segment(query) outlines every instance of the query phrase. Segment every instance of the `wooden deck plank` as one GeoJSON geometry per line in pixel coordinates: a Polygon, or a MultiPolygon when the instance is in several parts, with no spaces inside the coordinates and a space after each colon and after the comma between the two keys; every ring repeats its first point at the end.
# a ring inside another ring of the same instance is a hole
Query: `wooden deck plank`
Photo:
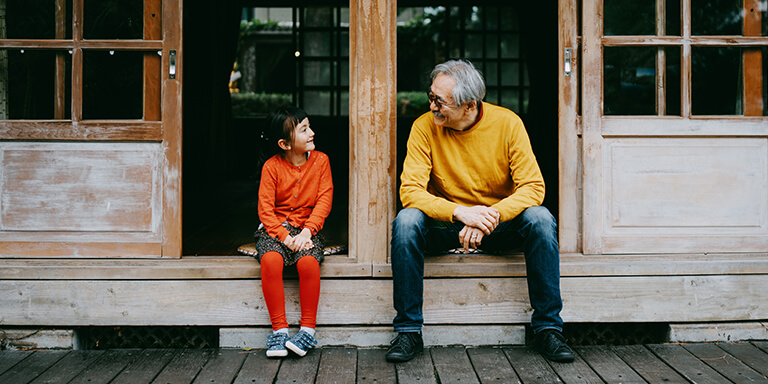
{"type": "Polygon", "coordinates": [[[233,384],[271,384],[279,369],[281,361],[280,359],[271,359],[266,356],[265,350],[261,349],[250,353],[249,352],[233,384]]]}
{"type": "Polygon", "coordinates": [[[602,384],[604,382],[597,373],[595,373],[592,369],[584,360],[580,355],[576,354],[574,361],[569,363],[548,362],[553,369],[565,384],[602,384]]]}
{"type": "Polygon", "coordinates": [[[355,384],[356,380],[357,349],[353,348],[323,348],[316,380],[317,383],[350,384],[355,384]]]}
{"type": "Polygon", "coordinates": [[[710,367],[702,362],[680,345],[674,344],[651,344],[646,346],[656,355],[689,381],[699,384],[721,384],[727,382],[725,378],[710,367]]]}
{"type": "Polygon", "coordinates": [[[594,370],[606,383],[619,383],[623,384],[638,383],[646,383],[635,371],[606,346],[584,346],[574,348],[579,354],[594,370]]]}
{"type": "Polygon", "coordinates": [[[71,351],[67,351],[60,350],[58,351],[38,351],[24,359],[10,369],[4,372],[0,377],[0,383],[25,383],[37,377],[52,366],[71,351]]]}
{"type": "Polygon", "coordinates": [[[767,353],[768,353],[768,341],[755,341],[751,343],[763,351],[767,353]]]}
{"type": "Polygon", "coordinates": [[[10,369],[24,359],[29,356],[34,352],[31,351],[4,351],[0,356],[0,374],[10,369]]]}
{"type": "Polygon", "coordinates": [[[84,351],[72,351],[65,356],[50,368],[44,372],[30,383],[36,384],[51,383],[67,383],[84,370],[103,355],[106,352],[102,350],[88,350],[84,351]]]}
{"type": "Polygon", "coordinates": [[[378,348],[376,349],[358,349],[357,377],[357,384],[395,384],[397,381],[397,374],[395,364],[386,362],[385,356],[386,350],[378,348]]]}
{"type": "Polygon", "coordinates": [[[434,367],[440,383],[445,384],[454,383],[458,384],[465,383],[480,383],[474,371],[472,364],[467,354],[466,348],[462,346],[457,347],[447,347],[431,348],[430,351],[434,367]]]}
{"type": "Polygon", "coordinates": [[[149,384],[157,376],[176,354],[179,350],[169,349],[147,349],[140,352],[133,363],[124,369],[110,384],[149,384]]]}
{"type": "Polygon", "coordinates": [[[319,365],[321,354],[321,350],[311,350],[302,358],[292,356],[283,360],[274,384],[314,383],[316,377],[319,365]]]}
{"type": "Polygon", "coordinates": [[[502,350],[498,348],[468,348],[467,353],[476,374],[481,384],[499,383],[520,384],[521,382],[502,350]]]}
{"type": "Polygon", "coordinates": [[[611,347],[614,353],[639,374],[643,378],[650,383],[688,383],[688,381],[676,372],[664,362],[642,345],[624,345],[620,346],[615,346],[611,347]]]}
{"type": "Polygon", "coordinates": [[[231,384],[247,356],[247,353],[233,349],[221,349],[212,355],[212,356],[192,383],[200,384],[207,383],[222,383],[231,384]]]}
{"type": "Polygon", "coordinates": [[[768,376],[768,353],[761,350],[752,344],[744,342],[745,343],[718,343],[717,345],[724,350],[764,376],[768,376]]]}
{"type": "Polygon", "coordinates": [[[425,348],[423,352],[418,354],[410,361],[396,364],[398,383],[413,383],[417,382],[421,384],[438,384],[435,376],[430,353],[428,348],[425,348]]]}
{"type": "Polygon", "coordinates": [[[714,344],[684,344],[683,347],[705,363],[736,384],[745,383],[768,383],[768,379],[743,363],[714,344]]]}
{"type": "Polygon", "coordinates": [[[140,354],[140,349],[113,349],[107,351],[103,354],[93,363],[75,377],[69,384],[91,384],[108,383],[113,379],[130,364],[137,359],[140,354]]]}
{"type": "Polygon", "coordinates": [[[546,359],[532,349],[527,347],[513,347],[504,349],[505,354],[523,383],[528,384],[533,383],[550,384],[563,382],[547,362],[546,359]]]}
{"type": "Polygon", "coordinates": [[[213,349],[192,349],[190,350],[184,350],[176,354],[173,358],[153,381],[153,384],[190,384],[214,353],[213,349]]]}

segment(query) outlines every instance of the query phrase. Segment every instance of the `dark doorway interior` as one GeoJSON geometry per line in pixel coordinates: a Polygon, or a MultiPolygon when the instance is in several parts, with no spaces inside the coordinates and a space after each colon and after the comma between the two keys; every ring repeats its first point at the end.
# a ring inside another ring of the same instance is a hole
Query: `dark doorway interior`
{"type": "MultiPolygon", "coordinates": [[[[263,148],[264,113],[233,118],[233,104],[239,105],[228,89],[234,61],[238,54],[238,39],[244,7],[284,7],[288,5],[259,2],[225,3],[212,8],[193,1],[184,1],[183,67],[184,95],[183,147],[183,255],[236,255],[238,246],[252,241],[252,234],[257,227],[258,157],[263,148]]],[[[498,28],[518,33],[518,56],[488,58],[484,52],[480,58],[468,57],[476,63],[482,62],[486,71],[497,61],[522,65],[525,78],[508,84],[499,81],[493,101],[505,104],[506,91],[517,89],[520,95],[510,107],[523,118],[547,185],[545,204],[557,218],[558,209],[557,48],[557,1],[532,4],[520,1],[502,18],[497,18],[498,28]],[[515,22],[514,28],[504,25],[515,22]]],[[[335,48],[302,58],[310,67],[295,72],[296,79],[276,70],[269,80],[270,87],[279,87],[308,74],[319,76],[325,62],[331,63],[332,72],[327,86],[304,82],[305,87],[289,96],[290,101],[308,109],[306,102],[330,94],[329,113],[310,113],[311,126],[316,132],[317,148],[331,157],[334,182],[334,206],[325,226],[326,234],[333,243],[346,244],[348,236],[349,137],[348,102],[348,51],[343,51],[346,38],[344,7],[348,7],[348,2],[327,5],[338,24],[307,30],[312,33],[328,31],[335,40],[327,43],[335,48]]],[[[445,37],[459,42],[457,50],[439,48],[417,67],[408,58],[415,46],[398,42],[398,109],[404,112],[398,116],[398,176],[405,156],[405,145],[412,121],[428,108],[425,101],[404,106],[402,102],[423,93],[428,83],[428,72],[438,61],[469,56],[474,40],[465,36],[491,36],[486,25],[477,30],[468,29],[459,22],[457,31],[445,29],[445,37]],[[403,83],[419,89],[408,89],[403,83]]],[[[448,14],[472,15],[476,7],[448,1],[444,8],[448,14]]],[[[504,7],[510,7],[508,2],[480,1],[477,7],[504,7]]],[[[431,6],[418,2],[399,1],[400,8],[431,6]]],[[[281,58],[279,68],[294,59],[281,58]]]]}

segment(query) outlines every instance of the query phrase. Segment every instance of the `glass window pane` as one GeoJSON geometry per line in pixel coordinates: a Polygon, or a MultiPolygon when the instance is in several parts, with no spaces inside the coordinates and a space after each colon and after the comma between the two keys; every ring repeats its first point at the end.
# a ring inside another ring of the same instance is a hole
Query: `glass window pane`
{"type": "Polygon", "coordinates": [[[693,115],[739,115],[743,114],[742,96],[741,48],[736,47],[699,47],[693,46],[691,53],[692,57],[691,92],[692,103],[691,110],[693,115]]]}
{"type": "Polygon", "coordinates": [[[5,5],[5,38],[10,39],[72,39],[72,0],[66,0],[63,9],[57,9],[55,0],[2,0],[5,5]]]}
{"type": "Polygon", "coordinates": [[[342,93],[341,91],[340,111],[340,115],[343,116],[349,116],[349,92],[347,91],[343,91],[342,93]]]}
{"type": "Polygon", "coordinates": [[[656,86],[655,68],[657,48],[653,47],[604,47],[604,115],[656,115],[656,86]]]}
{"type": "MultiPolygon", "coordinates": [[[[84,16],[83,20],[84,38],[89,39],[142,39],[144,26],[144,1],[128,0],[84,0],[83,8],[84,16]]],[[[160,17],[156,17],[160,23],[160,17]]]]}
{"type": "Polygon", "coordinates": [[[515,34],[502,34],[501,39],[501,58],[520,58],[519,49],[519,35],[515,34]]]}
{"type": "Polygon", "coordinates": [[[348,57],[349,55],[349,34],[348,30],[346,30],[340,33],[340,50],[339,52],[340,56],[344,57],[348,57]]]}
{"type": "Polygon", "coordinates": [[[474,30],[478,31],[482,30],[482,15],[481,8],[477,6],[471,7],[465,7],[464,12],[464,21],[466,30],[474,30]]]}
{"type": "Polygon", "coordinates": [[[308,86],[331,86],[331,63],[329,62],[307,61],[303,63],[304,71],[304,84],[308,86]]]}
{"type": "Polygon", "coordinates": [[[484,73],[486,81],[487,86],[495,86],[499,85],[498,76],[498,63],[494,62],[487,62],[486,65],[486,72],[484,73]]]}
{"type": "Polygon", "coordinates": [[[604,0],[604,35],[656,35],[656,21],[655,0],[604,0]]]}
{"type": "Polygon", "coordinates": [[[501,64],[502,71],[501,76],[501,85],[506,86],[520,86],[520,81],[521,74],[520,72],[521,68],[519,62],[505,62],[501,64]]]}
{"type": "Polygon", "coordinates": [[[673,36],[682,36],[681,21],[681,7],[680,0],[665,0],[666,11],[665,20],[666,18],[665,31],[664,35],[673,36]]]}
{"type": "Polygon", "coordinates": [[[499,103],[503,106],[519,114],[523,114],[526,112],[519,109],[520,102],[520,91],[516,90],[503,89],[502,92],[502,97],[499,103]]]}
{"type": "Polygon", "coordinates": [[[345,61],[343,60],[339,62],[340,67],[339,82],[338,80],[340,86],[347,87],[349,86],[349,60],[345,61]]]}
{"type": "Polygon", "coordinates": [[[333,8],[321,7],[310,7],[304,9],[304,27],[332,27],[333,25],[335,14],[333,8]]]}
{"type": "Polygon", "coordinates": [[[499,40],[497,34],[487,34],[486,37],[486,57],[495,59],[499,57],[499,43],[498,45],[499,40]]]}
{"type": "Polygon", "coordinates": [[[327,91],[305,91],[303,94],[303,108],[311,117],[312,115],[319,116],[330,116],[331,96],[331,92],[327,91]]]}
{"type": "Polygon", "coordinates": [[[458,33],[450,33],[448,41],[444,42],[449,48],[448,52],[449,58],[453,59],[457,59],[463,57],[463,54],[461,50],[461,44],[462,34],[458,33]]]}
{"type": "Polygon", "coordinates": [[[471,34],[465,34],[465,57],[471,59],[479,59],[483,57],[483,42],[482,35],[475,33],[471,34]]]}
{"type": "Polygon", "coordinates": [[[331,40],[331,32],[305,32],[304,35],[302,55],[309,57],[326,56],[330,56],[332,47],[331,40]]]}
{"type": "Polygon", "coordinates": [[[143,119],[143,52],[121,51],[98,51],[83,51],[83,119],[143,119]]]}
{"type": "Polygon", "coordinates": [[[742,35],[742,0],[691,0],[691,27],[693,35],[742,35]]]}
{"type": "Polygon", "coordinates": [[[483,11],[482,16],[486,24],[486,29],[490,31],[497,30],[498,26],[499,8],[495,7],[488,6],[482,8],[483,11]]]}
{"type": "Polygon", "coordinates": [[[681,116],[681,64],[680,47],[664,47],[665,59],[666,76],[665,87],[666,115],[671,116],[681,116]]]}
{"type": "Polygon", "coordinates": [[[501,16],[501,30],[506,31],[518,31],[519,29],[517,10],[511,7],[502,7],[501,16]]]}
{"type": "Polygon", "coordinates": [[[7,89],[0,89],[0,120],[11,119],[22,119],[49,120],[56,119],[56,105],[60,105],[59,118],[67,120],[71,118],[71,55],[66,51],[37,50],[25,49],[0,49],[0,86],[6,84],[7,89]],[[2,63],[7,63],[7,67],[3,67],[2,63]]]}

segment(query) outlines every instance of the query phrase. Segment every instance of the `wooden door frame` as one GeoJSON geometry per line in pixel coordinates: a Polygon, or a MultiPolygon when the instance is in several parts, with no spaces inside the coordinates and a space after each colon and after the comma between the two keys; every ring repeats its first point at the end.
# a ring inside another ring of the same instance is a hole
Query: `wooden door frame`
{"type": "Polygon", "coordinates": [[[183,4],[181,0],[162,0],[163,12],[163,28],[162,107],[163,136],[162,146],[165,164],[163,168],[162,235],[162,256],[180,258],[182,254],[182,125],[183,44],[182,37],[183,4]],[[174,78],[170,78],[170,50],[176,50],[176,72],[174,78]]]}
{"type": "Polygon", "coordinates": [[[579,168],[580,157],[579,140],[581,127],[580,117],[578,113],[579,99],[579,82],[580,78],[579,56],[578,5],[576,0],[559,0],[558,78],[559,100],[558,110],[559,164],[559,219],[559,245],[562,253],[581,253],[580,239],[581,203],[579,168]],[[566,49],[570,49],[570,75],[566,76],[566,49]]]}

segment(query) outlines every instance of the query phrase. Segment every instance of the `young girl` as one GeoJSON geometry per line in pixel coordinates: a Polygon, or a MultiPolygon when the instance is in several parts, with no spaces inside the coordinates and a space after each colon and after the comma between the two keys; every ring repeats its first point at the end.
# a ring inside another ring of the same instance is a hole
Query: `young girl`
{"type": "Polygon", "coordinates": [[[269,130],[269,143],[277,153],[265,162],[262,169],[259,192],[258,211],[261,224],[255,235],[259,261],[261,265],[262,288],[274,333],[267,338],[267,357],[283,357],[288,355],[287,348],[302,357],[316,344],[315,329],[320,287],[319,263],[323,261],[324,237],[319,233],[331,209],[333,186],[328,156],[315,150],[314,133],[310,127],[307,115],[302,109],[291,106],[277,108],[268,118],[269,130]],[[301,314],[300,331],[290,338],[285,312],[285,298],[283,284],[283,267],[295,265],[299,276],[301,314]]]}

